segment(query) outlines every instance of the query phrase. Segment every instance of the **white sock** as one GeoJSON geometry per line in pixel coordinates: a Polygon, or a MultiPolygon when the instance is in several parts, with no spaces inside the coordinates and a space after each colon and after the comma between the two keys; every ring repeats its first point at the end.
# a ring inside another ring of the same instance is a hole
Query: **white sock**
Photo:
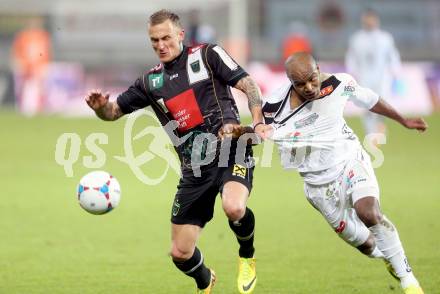
{"type": "Polygon", "coordinates": [[[400,279],[402,288],[406,288],[410,285],[419,285],[417,280],[414,276],[408,262],[403,249],[397,230],[393,224],[384,216],[383,221],[379,224],[376,225],[369,228],[373,235],[374,235],[377,247],[382,253],[385,259],[391,264],[397,275],[400,279]]]}
{"type": "Polygon", "coordinates": [[[376,246],[373,251],[370,255],[367,255],[371,258],[382,258],[383,260],[384,256],[383,253],[379,250],[377,246],[376,246]]]}

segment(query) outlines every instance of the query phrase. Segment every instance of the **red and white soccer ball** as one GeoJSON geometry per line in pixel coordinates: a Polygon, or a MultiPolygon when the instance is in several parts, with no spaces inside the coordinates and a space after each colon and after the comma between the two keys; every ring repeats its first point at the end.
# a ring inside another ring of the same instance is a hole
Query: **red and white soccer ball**
{"type": "Polygon", "coordinates": [[[115,177],[104,171],[93,171],[82,177],[78,186],[77,195],[80,206],[88,212],[97,215],[106,213],[117,207],[120,201],[121,192],[119,183],[115,177]]]}

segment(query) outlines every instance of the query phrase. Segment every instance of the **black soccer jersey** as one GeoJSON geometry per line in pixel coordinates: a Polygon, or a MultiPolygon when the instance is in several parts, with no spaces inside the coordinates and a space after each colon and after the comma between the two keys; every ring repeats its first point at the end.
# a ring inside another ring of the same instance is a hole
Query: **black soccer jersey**
{"type": "Polygon", "coordinates": [[[176,120],[178,124],[177,133],[181,136],[192,131],[217,134],[221,126],[226,123],[240,123],[237,107],[230,90],[229,86],[234,86],[239,80],[248,75],[220,46],[209,44],[204,44],[194,47],[184,47],[182,53],[172,62],[158,65],[137,79],[131,87],[117,98],[117,102],[123,113],[129,113],[151,105],[156,114],[163,125],[172,120],[176,120]]]}

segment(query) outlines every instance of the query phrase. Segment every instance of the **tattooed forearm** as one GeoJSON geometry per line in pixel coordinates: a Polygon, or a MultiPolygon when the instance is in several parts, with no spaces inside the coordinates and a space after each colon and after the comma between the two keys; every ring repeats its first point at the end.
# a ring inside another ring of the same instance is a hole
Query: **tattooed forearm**
{"type": "Polygon", "coordinates": [[[97,116],[103,120],[108,121],[113,121],[123,116],[123,114],[117,103],[113,102],[108,102],[105,106],[95,111],[97,116]]]}
{"type": "Polygon", "coordinates": [[[240,90],[246,94],[248,99],[248,104],[250,111],[253,108],[262,106],[261,92],[258,86],[254,80],[249,76],[247,76],[238,81],[235,87],[236,88],[240,90]]]}

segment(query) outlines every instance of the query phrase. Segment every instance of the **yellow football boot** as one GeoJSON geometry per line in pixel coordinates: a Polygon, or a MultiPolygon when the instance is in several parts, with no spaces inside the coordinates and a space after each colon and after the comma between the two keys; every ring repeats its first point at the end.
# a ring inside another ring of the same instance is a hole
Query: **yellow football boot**
{"type": "Polygon", "coordinates": [[[252,293],[255,287],[257,281],[256,272],[256,259],[254,258],[241,258],[240,256],[239,261],[239,272],[237,282],[239,293],[245,294],[250,293],[252,293]]]}

